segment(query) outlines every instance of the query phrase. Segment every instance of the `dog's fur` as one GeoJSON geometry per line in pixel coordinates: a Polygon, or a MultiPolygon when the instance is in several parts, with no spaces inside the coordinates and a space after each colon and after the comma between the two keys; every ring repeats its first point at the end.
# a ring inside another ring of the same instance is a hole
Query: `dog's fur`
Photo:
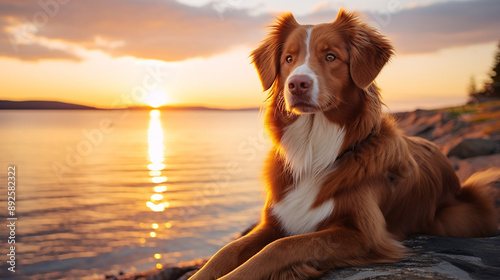
{"type": "Polygon", "coordinates": [[[487,236],[495,233],[497,222],[493,201],[488,193],[490,184],[499,177],[495,170],[473,176],[461,187],[453,168],[435,145],[423,139],[405,136],[397,129],[393,118],[381,114],[381,102],[379,92],[373,81],[393,53],[392,44],[374,29],[359,20],[356,15],[341,10],[333,23],[314,25],[299,25],[290,13],[279,18],[271,33],[251,55],[265,90],[270,89],[265,122],[274,144],[265,168],[268,196],[260,224],[247,235],[223,247],[192,279],[307,279],[319,276],[328,269],[397,261],[404,256],[405,250],[399,241],[413,234],[423,233],[441,236],[470,237],[487,236]]]}

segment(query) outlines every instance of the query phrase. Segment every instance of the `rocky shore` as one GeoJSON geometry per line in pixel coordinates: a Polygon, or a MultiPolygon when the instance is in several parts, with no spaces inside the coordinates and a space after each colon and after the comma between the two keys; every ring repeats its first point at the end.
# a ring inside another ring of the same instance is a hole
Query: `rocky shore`
{"type": "MultiPolygon", "coordinates": [[[[446,238],[430,236],[418,236],[403,243],[411,250],[407,258],[397,263],[391,264],[381,264],[359,267],[340,269],[330,272],[321,279],[328,280],[347,279],[351,280],[372,279],[500,279],[500,235],[488,238],[446,238]]],[[[398,120],[400,128],[408,135],[422,137],[432,141],[438,145],[443,153],[447,155],[456,170],[460,180],[464,181],[473,173],[493,167],[500,167],[500,101],[496,101],[435,110],[418,110],[411,112],[393,114],[398,120]]],[[[191,263],[132,275],[108,275],[105,279],[128,280],[136,279],[161,280],[179,280],[186,279],[202,266],[205,261],[195,261],[191,263]]],[[[500,200],[497,196],[497,208],[500,208],[500,200]]],[[[500,194],[500,181],[496,186],[500,194]]]]}
{"type": "Polygon", "coordinates": [[[487,169],[491,167],[500,167],[500,101],[493,102],[472,104],[457,107],[434,110],[417,110],[412,112],[398,113],[394,114],[398,121],[399,126],[407,135],[423,137],[437,144],[445,155],[447,155],[454,166],[461,181],[465,181],[470,175],[478,171],[487,169]]]}

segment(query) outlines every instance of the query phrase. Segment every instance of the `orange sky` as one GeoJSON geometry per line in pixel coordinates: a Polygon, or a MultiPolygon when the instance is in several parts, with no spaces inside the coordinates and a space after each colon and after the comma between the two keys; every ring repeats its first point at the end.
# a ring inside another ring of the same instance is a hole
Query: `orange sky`
{"type": "MultiPolygon", "coordinates": [[[[165,95],[160,99],[170,104],[201,105],[226,108],[259,107],[265,98],[256,73],[248,56],[266,34],[265,26],[271,24],[275,15],[288,10],[294,12],[300,23],[317,23],[334,20],[340,5],[335,2],[315,1],[310,2],[277,0],[248,2],[236,0],[127,1],[109,0],[68,1],[64,0],[27,1],[3,0],[0,4],[0,64],[2,89],[0,99],[19,100],[56,100],[95,106],[103,108],[158,102],[158,95],[165,95]]],[[[436,107],[463,103],[466,98],[466,91],[471,75],[475,76],[478,84],[484,82],[491,67],[498,42],[500,3],[495,0],[463,1],[371,1],[353,0],[343,7],[366,13],[366,19],[379,28],[396,46],[397,54],[379,76],[378,83],[382,89],[384,100],[391,110],[412,109],[418,107],[436,107]]]]}

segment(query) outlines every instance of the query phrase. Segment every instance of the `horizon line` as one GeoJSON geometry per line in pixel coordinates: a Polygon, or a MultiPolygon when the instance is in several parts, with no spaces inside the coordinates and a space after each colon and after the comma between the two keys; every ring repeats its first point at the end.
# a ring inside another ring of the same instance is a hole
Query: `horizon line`
{"type": "Polygon", "coordinates": [[[157,107],[153,107],[146,104],[136,104],[124,105],[121,107],[100,107],[89,105],[85,105],[71,102],[50,100],[12,100],[0,99],[0,110],[31,110],[29,109],[38,110],[156,110],[208,110],[233,111],[239,111],[260,110],[262,107],[238,107],[234,108],[220,107],[215,107],[197,104],[167,104],[157,107]]]}

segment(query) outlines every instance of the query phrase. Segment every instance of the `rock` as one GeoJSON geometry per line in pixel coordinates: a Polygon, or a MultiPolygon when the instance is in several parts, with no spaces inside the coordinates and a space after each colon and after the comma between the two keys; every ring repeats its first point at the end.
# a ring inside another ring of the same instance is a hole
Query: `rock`
{"type": "Polygon", "coordinates": [[[417,111],[406,113],[396,113],[392,115],[398,120],[398,126],[405,131],[405,134],[411,136],[417,136],[433,141],[441,137],[453,134],[470,125],[451,113],[446,111],[430,110],[415,110],[417,111]]]}
{"type": "Polygon", "coordinates": [[[185,274],[176,280],[187,280],[199,270],[199,267],[198,269],[190,271],[185,274]]]}
{"type": "Polygon", "coordinates": [[[404,119],[399,119],[399,125],[406,128],[405,131],[407,135],[414,136],[418,136],[429,140],[433,140],[435,138],[433,136],[435,128],[442,123],[442,114],[436,111],[416,110],[418,111],[413,112],[404,119]]]}
{"type": "MultiPolygon", "coordinates": [[[[468,123],[465,122],[460,119],[456,118],[445,121],[443,120],[443,124],[437,125],[433,133],[432,138],[433,139],[437,139],[455,133],[461,129],[468,126],[468,123]]],[[[445,115],[443,113],[443,118],[444,118],[445,115]]]]}
{"type": "Polygon", "coordinates": [[[500,236],[488,238],[449,238],[430,236],[420,236],[410,240],[404,241],[404,245],[411,250],[407,258],[397,263],[389,264],[379,264],[362,267],[358,267],[339,269],[328,273],[322,280],[330,280],[347,279],[351,280],[372,279],[472,279],[500,279],[500,255],[498,251],[500,247],[500,236]]]}
{"type": "MultiPolygon", "coordinates": [[[[495,154],[475,157],[466,159],[460,159],[457,157],[448,158],[454,167],[457,175],[462,183],[466,181],[471,175],[477,172],[486,170],[492,167],[500,167],[500,153],[495,154]]],[[[498,189],[500,193],[500,188],[498,188],[498,189]]]]}
{"type": "MultiPolygon", "coordinates": [[[[435,279],[439,280],[458,279],[462,280],[475,279],[487,280],[500,279],[500,254],[498,250],[500,246],[500,236],[485,238],[453,238],[429,236],[418,236],[402,242],[409,250],[407,257],[399,262],[386,264],[377,264],[361,267],[352,267],[339,269],[329,272],[319,280],[338,280],[342,279],[355,280],[382,279],[392,280],[407,279],[435,279]]],[[[187,280],[201,266],[189,266],[191,267],[168,268],[147,279],[164,280],[187,280]]]]}
{"type": "Polygon", "coordinates": [[[432,110],[420,109],[416,109],[415,112],[418,118],[428,117],[432,117],[437,115],[441,113],[437,110],[432,110]]]}
{"type": "Polygon", "coordinates": [[[488,139],[465,139],[456,146],[450,150],[447,156],[451,157],[455,156],[462,159],[474,157],[478,156],[494,154],[500,151],[500,141],[488,139]]]}
{"type": "Polygon", "coordinates": [[[451,113],[447,111],[442,113],[442,119],[444,123],[445,121],[445,123],[450,121],[458,119],[456,115],[451,113]]]}
{"type": "Polygon", "coordinates": [[[500,106],[491,106],[493,107],[488,107],[482,110],[484,111],[481,112],[487,113],[492,112],[496,112],[500,111],[500,106]]]}
{"type": "Polygon", "coordinates": [[[148,280],[169,280],[188,279],[184,276],[190,272],[200,268],[200,266],[186,266],[182,267],[170,267],[166,268],[155,274],[149,277],[148,280]]]}

